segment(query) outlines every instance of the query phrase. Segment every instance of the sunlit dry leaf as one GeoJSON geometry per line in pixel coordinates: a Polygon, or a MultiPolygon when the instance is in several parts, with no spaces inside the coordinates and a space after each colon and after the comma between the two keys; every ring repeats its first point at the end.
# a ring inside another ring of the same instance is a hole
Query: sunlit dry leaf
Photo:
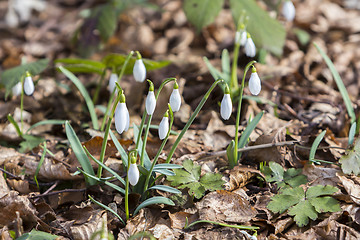
{"type": "Polygon", "coordinates": [[[163,240],[170,240],[175,238],[172,228],[171,230],[167,225],[163,224],[156,224],[155,226],[149,229],[149,230],[153,235],[156,239],[163,240]]]}
{"type": "Polygon", "coordinates": [[[339,171],[339,169],[337,168],[331,168],[319,166],[308,164],[306,164],[303,169],[302,173],[309,179],[307,180],[313,184],[311,185],[321,185],[325,186],[326,185],[337,186],[338,183],[341,183],[336,175],[339,171]]]}
{"type": "MultiPolygon", "coordinates": [[[[40,171],[38,177],[39,179],[58,180],[72,180],[81,179],[82,177],[81,175],[77,175],[75,176],[71,175],[68,169],[61,163],[56,163],[51,160],[52,159],[46,158],[45,159],[40,169],[40,171]]],[[[30,159],[26,160],[28,161],[25,161],[26,174],[33,176],[34,175],[38,165],[38,161],[30,159]]]]}
{"type": "Polygon", "coordinates": [[[7,194],[10,190],[7,184],[5,179],[4,178],[2,173],[0,173],[0,198],[7,194]]]}
{"type": "Polygon", "coordinates": [[[209,220],[218,222],[229,221],[227,222],[239,223],[243,224],[251,220],[257,213],[254,207],[252,207],[248,201],[237,194],[230,192],[222,190],[218,190],[218,191],[207,194],[201,201],[196,204],[196,208],[198,209],[199,213],[199,219],[204,220],[209,220]]]}
{"type": "MultiPolygon", "coordinates": [[[[99,159],[103,141],[103,138],[99,136],[97,136],[82,144],[84,145],[93,156],[97,159],[99,159]]],[[[111,139],[109,140],[110,137],[108,137],[107,145],[105,154],[105,158],[106,158],[113,155],[117,152],[117,150],[112,140],[111,139]]]]}
{"type": "Polygon", "coordinates": [[[9,183],[9,187],[10,186],[21,194],[26,194],[30,193],[29,184],[29,182],[25,180],[8,179],[7,178],[7,182],[9,183]]]}
{"type": "Polygon", "coordinates": [[[360,205],[360,178],[353,176],[352,179],[350,179],[345,176],[343,176],[338,173],[337,172],[337,176],[343,185],[347,193],[349,194],[352,201],[358,205],[360,205]]]}
{"type": "Polygon", "coordinates": [[[182,229],[185,227],[186,219],[187,217],[189,225],[192,222],[196,221],[198,219],[198,215],[185,212],[176,212],[173,214],[169,213],[169,215],[171,222],[171,228],[182,229]]]}
{"type": "Polygon", "coordinates": [[[239,166],[235,166],[231,171],[230,169],[229,175],[226,179],[225,188],[228,191],[232,191],[238,188],[240,188],[246,185],[250,182],[251,182],[251,179],[257,175],[262,175],[260,171],[250,168],[243,167],[239,166]]]}

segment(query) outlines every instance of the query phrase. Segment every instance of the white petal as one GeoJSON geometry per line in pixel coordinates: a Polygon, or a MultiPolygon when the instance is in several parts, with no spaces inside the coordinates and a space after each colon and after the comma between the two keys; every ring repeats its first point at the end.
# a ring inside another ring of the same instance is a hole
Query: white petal
{"type": "Polygon", "coordinates": [[[8,11],[5,16],[5,21],[8,26],[12,28],[17,27],[19,24],[19,20],[17,15],[12,7],[10,7],[9,6],[8,11]]]}
{"type": "Polygon", "coordinates": [[[260,93],[261,89],[261,82],[259,77],[257,73],[255,72],[256,73],[252,73],[250,78],[249,81],[249,88],[250,92],[254,95],[258,95],[260,93]]]}
{"type": "Polygon", "coordinates": [[[168,117],[163,117],[161,122],[160,122],[158,131],[160,140],[163,140],[166,136],[168,132],[169,128],[169,124],[168,117]]]}
{"type": "Polygon", "coordinates": [[[223,98],[221,102],[220,112],[221,116],[224,120],[228,120],[230,118],[232,111],[232,102],[230,96],[230,94],[224,94],[223,98]]]}
{"type": "Polygon", "coordinates": [[[128,131],[130,122],[130,118],[128,109],[127,108],[125,104],[126,119],[126,122],[124,131],[128,131]]]}
{"type": "Polygon", "coordinates": [[[172,94],[171,94],[169,102],[172,110],[174,112],[179,111],[181,104],[181,97],[179,91],[179,89],[173,89],[172,94]]]}
{"type": "Polygon", "coordinates": [[[142,60],[143,59],[137,59],[135,62],[133,70],[133,75],[136,81],[139,82],[144,82],[144,81],[146,77],[146,69],[144,64],[142,60]]]}
{"type": "Polygon", "coordinates": [[[150,115],[152,115],[154,112],[156,104],[156,100],[155,96],[154,91],[149,91],[146,99],[145,105],[147,114],[150,115]]]}
{"type": "Polygon", "coordinates": [[[245,45],[245,52],[246,56],[251,57],[255,57],[256,53],[256,47],[252,39],[253,38],[248,38],[245,45]]]}
{"type": "Polygon", "coordinates": [[[13,96],[19,96],[21,94],[22,88],[21,82],[19,82],[12,88],[12,92],[13,96]]]}
{"type": "Polygon", "coordinates": [[[126,104],[124,103],[119,103],[115,111],[115,117],[114,115],[115,121],[115,126],[118,133],[121,134],[126,128],[127,123],[128,125],[128,120],[127,116],[128,112],[127,111],[126,104]]]}
{"type": "Polygon", "coordinates": [[[139,171],[138,168],[135,162],[134,164],[131,163],[129,167],[128,175],[129,183],[133,186],[134,186],[138,183],[139,177],[140,173],[139,175],[139,171]]]}
{"type": "Polygon", "coordinates": [[[285,1],[282,8],[282,13],[287,21],[293,21],[295,17],[295,13],[296,11],[293,3],[291,2],[293,1],[285,1]]]}
{"type": "Polygon", "coordinates": [[[244,30],[241,34],[240,41],[240,43],[242,46],[246,46],[245,45],[247,41],[247,32],[245,31],[244,30]]]}
{"type": "Polygon", "coordinates": [[[116,86],[116,82],[118,81],[118,77],[117,74],[113,73],[110,76],[108,88],[110,92],[111,93],[112,93],[116,86]]]}
{"type": "Polygon", "coordinates": [[[27,76],[29,77],[25,77],[24,84],[24,91],[26,95],[32,95],[34,91],[34,84],[31,76],[27,76]]]}

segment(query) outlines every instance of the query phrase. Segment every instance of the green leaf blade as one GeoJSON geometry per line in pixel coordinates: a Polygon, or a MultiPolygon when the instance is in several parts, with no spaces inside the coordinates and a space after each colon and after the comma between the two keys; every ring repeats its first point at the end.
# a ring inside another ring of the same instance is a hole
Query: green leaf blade
{"type": "MultiPolygon", "coordinates": [[[[75,132],[67,120],[65,124],[66,134],[68,139],[73,150],[75,155],[84,171],[90,175],[96,176],[90,162],[84,150],[80,141],[75,133],[75,132]]],[[[94,185],[96,184],[96,180],[89,178],[85,177],[86,182],[90,185],[94,185]]]]}
{"type": "Polygon", "coordinates": [[[248,30],[251,35],[253,40],[258,48],[263,48],[269,51],[278,56],[282,54],[285,41],[286,33],[284,27],[276,20],[270,17],[269,14],[257,5],[256,1],[252,0],[230,0],[230,5],[234,20],[236,24],[245,9],[246,14],[249,18],[249,21],[247,27],[248,30]]]}
{"type": "Polygon", "coordinates": [[[160,196],[157,196],[150,198],[141,203],[135,210],[134,213],[135,216],[141,209],[146,207],[150,205],[157,204],[164,204],[172,206],[176,205],[175,204],[173,201],[167,198],[160,196]]]}
{"type": "Polygon", "coordinates": [[[332,195],[332,194],[337,192],[339,189],[335,187],[328,185],[325,186],[321,185],[315,185],[317,186],[312,186],[308,189],[306,193],[306,199],[315,198],[319,196],[328,195],[332,195]]]}
{"type": "Polygon", "coordinates": [[[316,220],[318,216],[318,215],[314,208],[309,201],[301,201],[301,202],[294,206],[289,209],[288,214],[295,217],[294,218],[294,219],[298,226],[301,227],[302,227],[308,224],[309,222],[309,218],[313,220],[316,220]]]}
{"type": "Polygon", "coordinates": [[[217,16],[222,8],[224,1],[225,0],[185,0],[184,3],[183,8],[187,18],[191,23],[195,26],[198,33],[202,30],[201,29],[214,21],[216,16],[217,16]]]}

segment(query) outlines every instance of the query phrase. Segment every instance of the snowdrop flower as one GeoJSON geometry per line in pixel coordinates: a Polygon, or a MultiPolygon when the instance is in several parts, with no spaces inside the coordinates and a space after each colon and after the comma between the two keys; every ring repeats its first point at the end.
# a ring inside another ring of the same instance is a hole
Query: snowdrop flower
{"type": "Polygon", "coordinates": [[[225,93],[221,102],[220,112],[221,116],[224,120],[228,120],[230,118],[232,111],[232,103],[230,95],[230,91],[228,85],[226,85],[225,89],[225,93]]]}
{"type": "Polygon", "coordinates": [[[246,56],[251,57],[255,57],[256,53],[256,47],[249,33],[247,33],[247,39],[245,45],[245,52],[246,56]]]}
{"type": "Polygon", "coordinates": [[[246,27],[242,24],[240,27],[240,30],[236,32],[235,37],[235,43],[237,44],[241,44],[239,45],[244,46],[246,44],[247,38],[247,32],[243,29],[246,27]]]}
{"type": "Polygon", "coordinates": [[[249,88],[250,92],[254,95],[258,95],[260,93],[261,89],[261,82],[259,77],[256,71],[256,69],[253,65],[252,72],[252,73],[249,80],[249,88]]]}
{"type": "Polygon", "coordinates": [[[148,81],[150,85],[148,94],[146,100],[145,105],[146,111],[148,115],[153,115],[156,105],[156,100],[154,92],[154,87],[153,83],[149,80],[148,81]]]}
{"type": "Polygon", "coordinates": [[[13,96],[18,96],[20,95],[22,90],[22,86],[21,82],[19,82],[14,86],[12,88],[12,92],[13,96]]]}
{"type": "Polygon", "coordinates": [[[6,14],[5,20],[7,24],[11,27],[16,27],[19,25],[20,21],[22,22],[26,22],[30,20],[32,10],[34,9],[38,11],[43,11],[46,7],[46,2],[41,0],[9,0],[8,11],[6,14]]]}
{"type": "Polygon", "coordinates": [[[138,182],[140,174],[136,163],[136,157],[134,156],[132,156],[130,160],[131,160],[128,172],[127,174],[128,174],[129,183],[133,186],[135,186],[138,182]]]}
{"type": "Polygon", "coordinates": [[[26,72],[26,76],[24,82],[24,93],[27,95],[32,95],[34,91],[34,84],[31,76],[29,72],[26,72]]]}
{"type": "Polygon", "coordinates": [[[133,75],[136,81],[139,82],[144,82],[144,81],[146,77],[146,69],[141,56],[139,52],[137,50],[137,60],[135,62],[133,69],[133,75]]]}
{"type": "Polygon", "coordinates": [[[163,140],[166,136],[168,132],[169,128],[169,122],[168,115],[169,117],[168,110],[164,115],[164,116],[161,121],[159,125],[158,133],[159,135],[160,140],[163,140]]]}
{"type": "MultiPolygon", "coordinates": [[[[116,83],[118,80],[118,75],[115,73],[111,73],[109,81],[108,89],[110,93],[112,93],[116,87],[116,83]]],[[[117,93],[117,90],[116,91],[117,93]]]]}
{"type": "Polygon", "coordinates": [[[175,81],[172,93],[169,101],[172,111],[175,112],[179,111],[181,104],[181,97],[179,91],[179,87],[176,81],[175,81]]]}
{"type": "Polygon", "coordinates": [[[115,114],[114,119],[115,117],[115,125],[116,129],[119,134],[123,133],[123,132],[128,130],[129,126],[129,114],[128,110],[126,106],[125,99],[125,95],[122,93],[120,96],[120,101],[117,107],[116,106],[115,114]]]}
{"type": "Polygon", "coordinates": [[[291,0],[286,0],[283,4],[282,9],[282,13],[287,21],[293,21],[295,17],[295,9],[294,5],[291,0]]]}

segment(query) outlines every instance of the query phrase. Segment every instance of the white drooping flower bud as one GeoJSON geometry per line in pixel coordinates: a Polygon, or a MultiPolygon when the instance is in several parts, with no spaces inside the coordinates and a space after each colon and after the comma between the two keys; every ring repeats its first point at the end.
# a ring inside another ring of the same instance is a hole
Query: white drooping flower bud
{"type": "Polygon", "coordinates": [[[127,131],[129,127],[129,114],[128,110],[126,106],[125,99],[125,95],[123,94],[121,94],[120,99],[120,101],[117,107],[116,108],[114,117],[115,119],[115,126],[118,133],[121,134],[125,131],[127,131]]]}
{"type": "Polygon", "coordinates": [[[24,80],[24,93],[29,96],[33,94],[34,90],[34,84],[31,76],[29,72],[28,73],[27,71],[26,76],[24,80]]]}
{"type": "Polygon", "coordinates": [[[21,82],[18,82],[17,84],[12,87],[12,92],[13,96],[18,96],[20,95],[22,90],[22,86],[21,82]]]}
{"type": "Polygon", "coordinates": [[[153,83],[149,80],[148,80],[150,84],[149,91],[146,100],[145,105],[146,111],[148,115],[153,115],[156,105],[156,100],[154,92],[154,87],[153,83]]]}
{"type": "Polygon", "coordinates": [[[282,9],[282,13],[287,21],[293,21],[295,17],[295,12],[296,12],[294,4],[290,0],[286,0],[283,4],[282,9]]]}
{"type": "Polygon", "coordinates": [[[249,33],[247,33],[247,38],[245,46],[245,52],[246,56],[251,57],[255,57],[256,53],[256,47],[249,33]]]}
{"type": "Polygon", "coordinates": [[[225,89],[225,93],[221,102],[220,111],[221,116],[224,120],[228,120],[230,118],[232,111],[232,103],[230,95],[230,92],[228,86],[226,85],[225,89]]]}
{"type": "Polygon", "coordinates": [[[261,81],[256,71],[256,68],[254,67],[253,66],[252,71],[249,81],[249,88],[250,92],[254,95],[258,95],[260,93],[261,89],[261,81]]]}
{"type": "Polygon", "coordinates": [[[14,28],[18,26],[19,24],[19,20],[17,15],[13,7],[9,6],[8,10],[5,16],[5,21],[8,26],[12,28],[14,28]]]}
{"type": "Polygon", "coordinates": [[[175,112],[179,111],[181,104],[181,96],[179,92],[179,87],[176,81],[174,84],[174,87],[169,101],[172,111],[175,112]]]}
{"type": "Polygon", "coordinates": [[[246,33],[244,24],[241,24],[241,25],[235,35],[235,42],[236,44],[240,44],[241,46],[245,46],[247,39],[247,31],[246,33]]]}
{"type": "MultiPolygon", "coordinates": [[[[111,73],[109,81],[108,89],[110,93],[112,93],[116,87],[116,83],[118,80],[118,75],[115,73],[111,73]]],[[[117,93],[117,90],[116,91],[117,93]]]]}
{"type": "Polygon", "coordinates": [[[137,162],[133,163],[131,162],[129,167],[128,174],[129,183],[133,186],[135,186],[138,182],[140,174],[136,163],[137,162]]]}
{"type": "Polygon", "coordinates": [[[141,57],[140,53],[138,51],[137,53],[137,60],[135,62],[133,69],[133,75],[136,81],[139,82],[144,82],[144,81],[146,77],[146,68],[141,57]]]}
{"type": "Polygon", "coordinates": [[[158,133],[159,135],[160,140],[166,139],[165,138],[169,130],[169,126],[168,111],[164,114],[164,116],[161,121],[159,125],[158,133]]]}

